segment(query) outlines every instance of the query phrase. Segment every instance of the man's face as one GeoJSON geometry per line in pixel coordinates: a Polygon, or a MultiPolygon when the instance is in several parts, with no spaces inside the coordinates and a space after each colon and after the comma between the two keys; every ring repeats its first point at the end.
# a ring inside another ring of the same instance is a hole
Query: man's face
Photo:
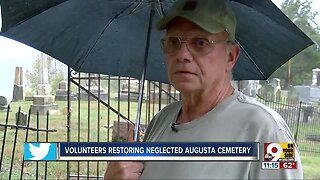
{"type": "MultiPolygon", "coordinates": [[[[168,72],[169,80],[174,87],[182,93],[203,93],[211,90],[217,86],[230,81],[231,72],[233,65],[234,65],[238,55],[232,52],[236,49],[232,47],[235,46],[227,43],[214,43],[212,49],[209,53],[202,55],[193,51],[189,52],[190,48],[186,43],[182,43],[180,49],[173,53],[166,53],[166,61],[168,72]],[[228,45],[230,50],[227,51],[228,45]]],[[[173,36],[177,36],[182,38],[187,37],[204,37],[213,41],[224,42],[228,42],[228,34],[225,32],[214,34],[209,33],[190,21],[182,18],[176,18],[169,24],[167,31],[167,37],[173,36]]]]}

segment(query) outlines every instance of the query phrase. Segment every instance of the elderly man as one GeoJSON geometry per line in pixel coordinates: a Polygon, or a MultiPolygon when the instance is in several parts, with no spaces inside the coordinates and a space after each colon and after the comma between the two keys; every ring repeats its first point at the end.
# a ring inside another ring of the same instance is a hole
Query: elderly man
{"type": "MultiPolygon", "coordinates": [[[[161,41],[166,58],[169,79],[171,83],[182,94],[182,101],[170,104],[158,113],[153,119],[148,127],[145,138],[145,142],[260,142],[260,149],[263,149],[263,143],[270,142],[294,142],[291,132],[281,117],[275,112],[234,89],[231,84],[232,70],[239,56],[240,48],[235,42],[236,19],[228,1],[224,0],[181,0],[176,3],[166,17],[163,17],[157,25],[158,30],[166,29],[166,35],[161,41]]],[[[225,178],[230,179],[283,179],[287,178],[302,179],[302,168],[298,151],[296,150],[297,169],[291,170],[265,170],[261,168],[261,162],[142,162],[111,162],[105,174],[105,179],[217,179],[225,178]]],[[[262,151],[259,159],[264,159],[262,151]]]]}

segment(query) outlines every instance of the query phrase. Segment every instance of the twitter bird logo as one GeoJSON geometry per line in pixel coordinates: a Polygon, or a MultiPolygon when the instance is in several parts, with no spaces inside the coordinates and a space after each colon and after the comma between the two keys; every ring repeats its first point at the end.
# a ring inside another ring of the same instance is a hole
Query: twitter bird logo
{"type": "Polygon", "coordinates": [[[41,143],[39,147],[35,146],[31,143],[29,145],[29,150],[32,156],[34,157],[30,158],[30,160],[40,160],[44,159],[47,155],[49,151],[49,148],[51,144],[49,143],[41,143]]]}
{"type": "Polygon", "coordinates": [[[25,155],[25,160],[56,160],[56,147],[55,143],[25,143],[25,147],[24,151],[25,155]]]}

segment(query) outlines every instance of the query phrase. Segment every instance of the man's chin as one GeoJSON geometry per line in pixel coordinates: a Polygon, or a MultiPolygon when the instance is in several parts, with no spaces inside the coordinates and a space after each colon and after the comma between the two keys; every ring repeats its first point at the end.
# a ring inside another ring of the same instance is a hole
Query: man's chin
{"type": "Polygon", "coordinates": [[[196,83],[186,82],[179,82],[177,83],[172,83],[173,87],[181,93],[189,93],[194,92],[198,89],[196,85],[194,84],[196,83]]]}

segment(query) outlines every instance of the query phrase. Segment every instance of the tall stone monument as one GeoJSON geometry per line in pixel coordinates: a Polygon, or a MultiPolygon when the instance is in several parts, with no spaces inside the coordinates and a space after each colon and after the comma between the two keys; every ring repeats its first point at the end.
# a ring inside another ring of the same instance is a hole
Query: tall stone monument
{"type": "Polygon", "coordinates": [[[13,93],[13,99],[11,100],[15,101],[19,101],[24,100],[23,82],[23,68],[21,67],[16,67],[15,72],[15,77],[13,93]]]}
{"type": "Polygon", "coordinates": [[[39,83],[37,87],[37,94],[33,96],[33,104],[30,106],[31,110],[31,114],[35,114],[38,112],[43,115],[47,113],[47,111],[53,109],[53,110],[57,110],[58,109],[58,105],[53,102],[55,102],[55,98],[51,93],[51,88],[49,84],[49,81],[48,64],[43,54],[41,54],[40,61],[39,83]]]}

